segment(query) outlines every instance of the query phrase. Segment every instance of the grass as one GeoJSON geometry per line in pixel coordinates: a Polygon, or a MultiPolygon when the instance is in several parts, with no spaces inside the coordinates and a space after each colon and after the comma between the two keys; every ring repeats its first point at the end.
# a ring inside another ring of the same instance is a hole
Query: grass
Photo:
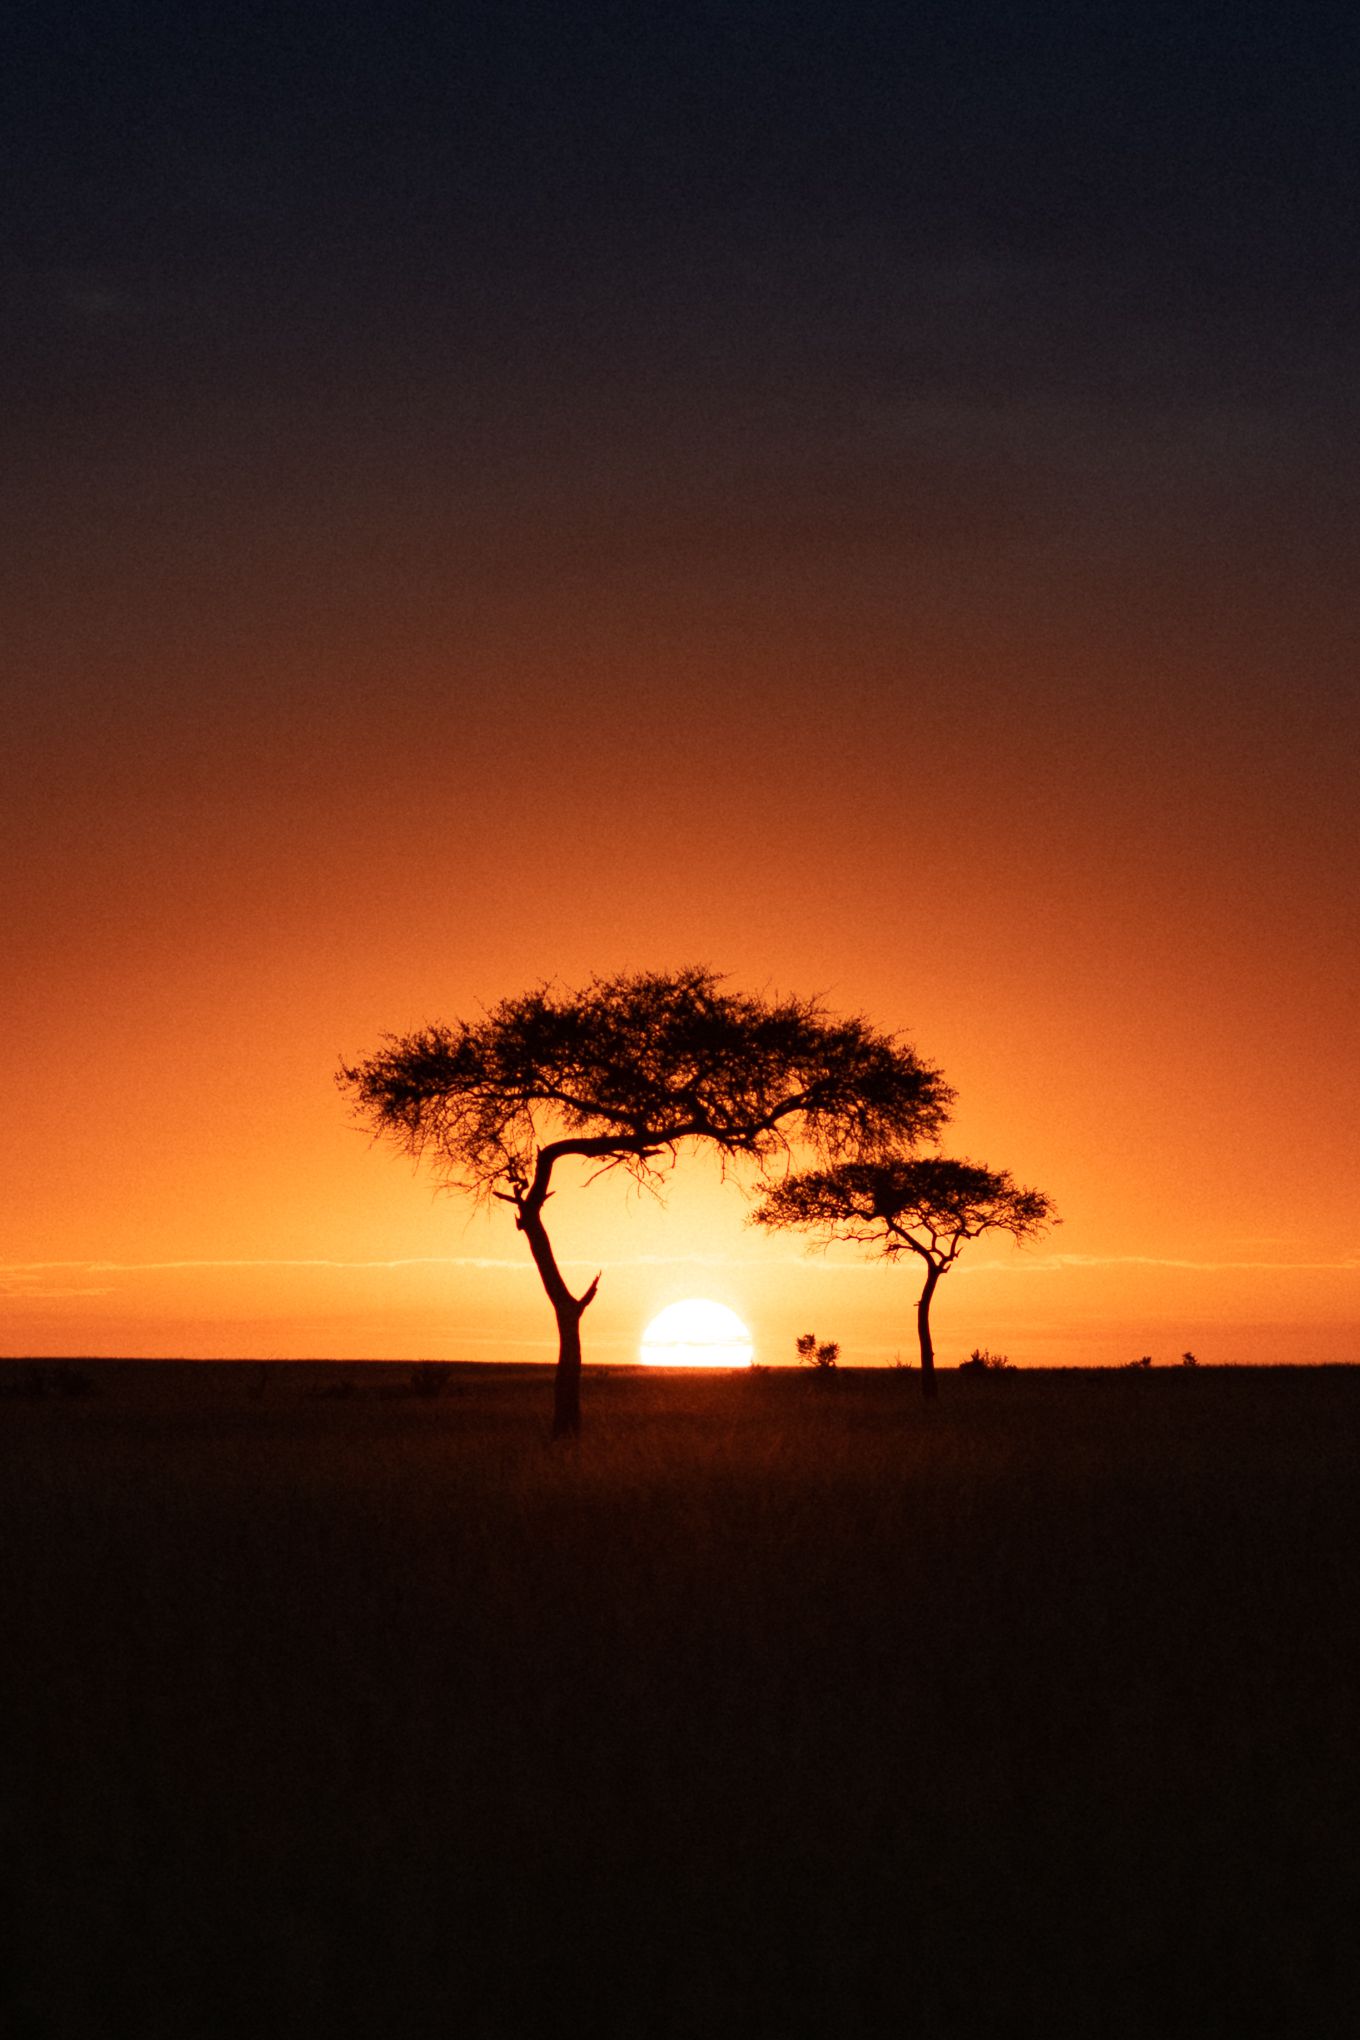
{"type": "Polygon", "coordinates": [[[253,1368],[86,1366],[95,1393],[0,1400],[0,1604],[6,1653],[1,1901],[9,2026],[19,2040],[215,2040],[218,2035],[781,2034],[1339,2034],[1352,2029],[1360,1776],[1360,1371],[945,1376],[937,1406],[922,1406],[912,1376],[591,1379],[581,1444],[548,1448],[546,1379],[532,1372],[456,1374],[438,1397],[395,1397],[381,1368],[253,1368]]]}

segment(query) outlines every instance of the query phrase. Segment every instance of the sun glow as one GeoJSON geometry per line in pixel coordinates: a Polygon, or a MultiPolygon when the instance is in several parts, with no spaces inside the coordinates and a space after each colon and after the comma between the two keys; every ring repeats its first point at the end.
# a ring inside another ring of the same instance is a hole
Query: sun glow
{"type": "Polygon", "coordinates": [[[736,1313],[724,1304],[707,1299],[686,1299],[667,1306],[649,1323],[640,1343],[640,1360],[648,1366],[742,1368],[751,1366],[755,1350],[748,1330],[736,1313]]]}

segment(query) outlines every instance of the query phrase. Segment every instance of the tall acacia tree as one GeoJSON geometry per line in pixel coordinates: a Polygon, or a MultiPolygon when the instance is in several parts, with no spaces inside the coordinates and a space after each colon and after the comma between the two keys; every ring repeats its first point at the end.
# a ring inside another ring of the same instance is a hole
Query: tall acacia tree
{"type": "Polygon", "coordinates": [[[714,971],[695,967],[672,973],[635,973],[593,978],[583,990],[557,992],[547,985],[501,1003],[479,1021],[432,1026],[404,1037],[387,1037],[375,1056],[338,1072],[362,1122],[412,1156],[429,1161],[446,1186],[511,1205],[555,1314],[559,1337],[552,1435],[575,1433],[580,1425],[581,1318],[597,1293],[600,1276],[575,1295],[560,1271],[543,1218],[558,1164],[577,1160],[657,1187],[686,1143],[708,1143],[726,1159],[746,1158],[762,1169],[800,1144],[827,1166],[853,1155],[883,1158],[939,1133],[953,1095],[943,1078],[905,1043],[857,1018],[834,1018],[816,1000],[774,999],[735,992],[714,971]]]}
{"type": "Polygon", "coordinates": [[[899,1156],[843,1160],[828,1167],[789,1175],[768,1190],[751,1221],[766,1228],[810,1230],[821,1246],[841,1240],[872,1247],[887,1259],[913,1254],[925,1264],[925,1280],[916,1305],[923,1393],[935,1395],[934,1352],[929,1316],[935,1290],[967,1242],[988,1231],[1004,1231],[1018,1242],[1034,1239],[1058,1221],[1050,1200],[1042,1192],[1017,1186],[1010,1176],[965,1159],[899,1156]]]}

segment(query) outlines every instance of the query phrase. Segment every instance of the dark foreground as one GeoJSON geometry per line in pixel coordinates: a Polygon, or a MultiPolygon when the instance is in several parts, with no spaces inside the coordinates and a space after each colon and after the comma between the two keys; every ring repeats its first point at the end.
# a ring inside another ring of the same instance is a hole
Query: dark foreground
{"type": "Polygon", "coordinates": [[[549,1449],[544,1377],[460,1375],[437,1397],[384,1395],[405,1369],[86,1368],[95,1392],[0,1397],[0,1587],[4,1658],[0,2030],[26,2040],[216,2040],[216,2036],[872,2034],[1337,2035],[1354,2030],[1360,1802],[1360,1371],[951,1378],[925,1409],[910,1377],[846,1378],[822,1393],[800,1377],[588,1380],[587,1434],[578,1447],[549,1449]]]}

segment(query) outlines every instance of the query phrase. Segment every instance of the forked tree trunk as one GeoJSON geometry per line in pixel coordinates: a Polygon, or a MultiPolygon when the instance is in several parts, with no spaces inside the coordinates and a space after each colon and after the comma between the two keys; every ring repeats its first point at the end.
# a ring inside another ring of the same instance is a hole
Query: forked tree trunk
{"type": "Polygon", "coordinates": [[[554,1385],[554,1410],[551,1436],[555,1440],[580,1433],[580,1384],[582,1357],[580,1323],[583,1307],[573,1302],[567,1308],[557,1308],[559,1350],[554,1385]]]}
{"type": "Polygon", "coordinates": [[[942,1270],[934,1261],[928,1263],[926,1278],[917,1306],[917,1324],[921,1363],[923,1395],[928,1399],[936,1397],[937,1389],[934,1367],[934,1351],[929,1322],[930,1304],[942,1270]]]}
{"type": "Polygon", "coordinates": [[[541,1214],[545,1193],[520,1205],[517,1217],[518,1228],[524,1232],[546,1293],[553,1307],[558,1328],[559,1348],[554,1387],[553,1440],[578,1435],[580,1428],[580,1384],[582,1357],[579,1321],[597,1293],[599,1278],[598,1274],[580,1298],[570,1292],[558,1268],[541,1214]]]}

